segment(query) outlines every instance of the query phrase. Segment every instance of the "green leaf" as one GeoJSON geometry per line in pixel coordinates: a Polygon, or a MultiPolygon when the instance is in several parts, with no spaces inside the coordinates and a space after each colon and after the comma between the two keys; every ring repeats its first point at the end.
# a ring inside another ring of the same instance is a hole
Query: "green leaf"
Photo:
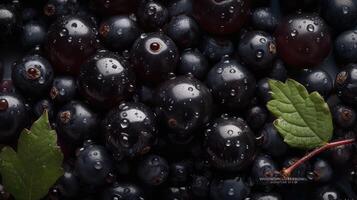
{"type": "Polygon", "coordinates": [[[309,94],[305,87],[299,83],[289,78],[285,83],[274,80],[269,80],[269,84],[272,96],[272,100],[268,102],[267,107],[277,118],[274,122],[275,126],[284,139],[286,143],[293,147],[305,149],[311,149],[326,144],[331,139],[333,131],[333,125],[331,113],[327,104],[318,92],[313,92],[309,94]]]}
{"type": "Polygon", "coordinates": [[[40,199],[46,195],[51,187],[63,173],[63,169],[61,167],[63,159],[63,156],[57,144],[57,136],[54,130],[51,129],[48,118],[47,111],[32,125],[31,130],[23,130],[18,141],[17,153],[11,147],[4,147],[0,154],[0,172],[3,179],[3,184],[8,192],[9,192],[14,196],[16,200],[36,200],[40,199]]]}

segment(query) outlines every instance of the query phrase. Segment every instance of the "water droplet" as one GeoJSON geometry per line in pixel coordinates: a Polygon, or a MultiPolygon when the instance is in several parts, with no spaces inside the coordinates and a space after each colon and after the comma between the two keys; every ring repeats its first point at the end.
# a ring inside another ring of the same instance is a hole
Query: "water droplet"
{"type": "Polygon", "coordinates": [[[230,188],[228,191],[228,195],[230,196],[234,196],[235,194],[234,188],[230,188]]]}
{"type": "Polygon", "coordinates": [[[290,34],[293,38],[297,36],[298,34],[297,30],[293,29],[295,30],[292,30],[292,32],[290,34]]]}
{"type": "Polygon", "coordinates": [[[307,24],[307,29],[309,32],[313,32],[315,28],[314,29],[314,25],[310,24],[308,26],[307,24]]]}
{"type": "Polygon", "coordinates": [[[342,9],[343,13],[344,15],[345,13],[345,15],[349,13],[349,7],[345,6],[344,5],[342,9]]]}
{"type": "Polygon", "coordinates": [[[229,140],[228,139],[225,145],[228,147],[231,146],[231,141],[229,140]]]}
{"type": "Polygon", "coordinates": [[[265,53],[261,50],[257,50],[256,54],[256,58],[259,60],[263,58],[264,54],[265,53]]]}
{"type": "Polygon", "coordinates": [[[129,121],[127,119],[123,119],[120,124],[120,126],[124,129],[128,127],[129,125],[129,121]]]}
{"type": "Polygon", "coordinates": [[[101,162],[97,161],[99,162],[97,162],[94,164],[94,168],[97,170],[101,170],[103,166],[102,166],[101,162]]]}
{"type": "Polygon", "coordinates": [[[264,44],[268,41],[264,38],[261,38],[259,41],[264,44]]]}
{"type": "Polygon", "coordinates": [[[234,97],[236,95],[236,91],[233,89],[231,89],[230,94],[230,96],[234,97]]]}

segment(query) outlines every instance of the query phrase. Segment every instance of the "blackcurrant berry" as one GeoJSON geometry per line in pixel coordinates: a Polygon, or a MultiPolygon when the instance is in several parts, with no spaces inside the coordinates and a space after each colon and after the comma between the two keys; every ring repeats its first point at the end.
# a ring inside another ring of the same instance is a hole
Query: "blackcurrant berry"
{"type": "Polygon", "coordinates": [[[335,124],[342,128],[350,128],[356,124],[356,119],[357,115],[355,110],[352,108],[347,106],[341,105],[337,105],[332,111],[333,121],[334,119],[335,124]]]}
{"type": "Polygon", "coordinates": [[[99,30],[99,33],[102,40],[108,48],[114,51],[119,51],[130,48],[134,42],[140,35],[140,29],[137,23],[128,16],[121,15],[119,16],[114,16],[101,22],[99,30]]]}
{"type": "Polygon", "coordinates": [[[290,66],[293,66],[303,68],[312,67],[316,66],[322,62],[324,58],[326,58],[330,52],[332,44],[331,43],[331,37],[327,26],[323,20],[316,15],[304,14],[299,14],[301,15],[296,15],[285,18],[278,26],[275,34],[277,42],[277,49],[280,56],[282,60],[290,66]]]}
{"type": "Polygon", "coordinates": [[[21,131],[29,125],[29,118],[24,100],[16,94],[4,93],[0,93],[0,119],[1,123],[0,124],[0,139],[1,143],[6,143],[12,140],[17,138],[21,131]]]}
{"type": "Polygon", "coordinates": [[[270,156],[264,154],[260,154],[262,155],[257,156],[253,163],[252,167],[252,171],[251,173],[254,179],[254,182],[258,184],[265,184],[269,183],[269,178],[273,178],[279,176],[279,173],[277,165],[272,159],[270,156]]]}
{"type": "Polygon", "coordinates": [[[56,71],[63,73],[78,74],[81,66],[92,54],[94,54],[98,46],[97,34],[96,30],[92,24],[87,18],[74,15],[69,15],[58,18],[51,26],[47,35],[47,40],[45,46],[47,53],[49,59],[53,65],[56,71]]]}
{"type": "Polygon", "coordinates": [[[198,42],[200,37],[200,29],[198,25],[194,19],[186,15],[180,15],[172,18],[170,22],[167,25],[165,29],[167,34],[177,45],[179,47],[183,49],[195,46],[198,42]]]}
{"type": "Polygon", "coordinates": [[[251,164],[255,157],[256,149],[254,134],[243,119],[234,117],[229,117],[225,115],[212,121],[208,127],[205,132],[205,148],[213,165],[217,168],[222,170],[237,171],[245,169],[251,164]]]}
{"type": "Polygon", "coordinates": [[[104,185],[112,180],[109,179],[112,175],[113,170],[113,166],[111,158],[108,152],[103,146],[90,144],[85,144],[83,148],[80,149],[77,158],[75,165],[75,171],[81,181],[86,184],[96,186],[104,185]]]}
{"type": "Polygon", "coordinates": [[[271,62],[275,59],[276,55],[276,47],[275,38],[264,32],[260,31],[253,31],[244,34],[239,42],[238,48],[238,52],[241,59],[251,67],[255,71],[260,71],[271,67],[271,62]]]}
{"type": "Polygon", "coordinates": [[[144,34],[139,37],[134,44],[131,51],[131,61],[137,73],[139,79],[148,83],[152,82],[157,84],[163,80],[167,79],[170,74],[175,72],[176,68],[179,58],[179,53],[177,48],[174,42],[167,36],[161,33],[150,33],[148,34],[144,34]]]}
{"type": "Polygon", "coordinates": [[[357,105],[357,88],[353,87],[357,84],[357,75],[356,77],[357,71],[357,64],[351,64],[347,66],[337,74],[335,82],[335,89],[338,95],[342,101],[350,105],[357,105]]]}
{"type": "Polygon", "coordinates": [[[103,129],[104,134],[105,132],[106,143],[107,147],[113,152],[115,158],[120,160],[124,156],[132,157],[144,154],[148,152],[156,141],[157,133],[158,128],[157,127],[155,114],[147,107],[143,104],[139,103],[123,103],[109,112],[102,123],[103,129]]]}
{"type": "Polygon", "coordinates": [[[12,79],[14,84],[21,92],[27,96],[36,98],[42,96],[47,93],[52,83],[54,74],[53,69],[50,63],[44,58],[38,55],[32,55],[30,56],[26,56],[20,61],[16,63],[16,64],[12,69],[12,79]]]}
{"type": "Polygon", "coordinates": [[[334,44],[334,48],[335,56],[339,62],[349,64],[347,63],[352,63],[357,61],[357,44],[355,41],[357,37],[357,31],[355,30],[351,30],[343,32],[339,35],[338,35],[336,39],[334,44]]]}
{"type": "Polygon", "coordinates": [[[357,1],[353,0],[346,0],[342,1],[338,0],[323,0],[325,1],[321,1],[321,14],[322,16],[330,26],[337,30],[346,30],[350,28],[353,28],[357,23],[357,1]]]}
{"type": "Polygon", "coordinates": [[[158,1],[151,0],[149,1],[141,1],[141,2],[138,7],[137,14],[138,19],[141,26],[148,30],[156,30],[160,28],[167,22],[169,18],[169,14],[167,8],[158,1]]]}
{"type": "Polygon", "coordinates": [[[156,110],[162,120],[163,125],[173,132],[173,136],[178,143],[181,140],[185,141],[193,136],[194,132],[208,122],[212,113],[212,105],[213,103],[211,94],[206,86],[195,78],[188,76],[181,76],[167,81],[161,84],[157,91],[156,110]]]}
{"type": "Polygon", "coordinates": [[[280,157],[284,155],[288,152],[288,146],[278,132],[272,123],[269,123],[265,124],[260,133],[260,137],[262,137],[262,142],[261,146],[266,152],[272,156],[276,157],[280,157]]]}
{"type": "Polygon", "coordinates": [[[227,58],[228,59],[224,59],[215,65],[208,73],[206,82],[208,87],[212,90],[213,96],[217,102],[230,109],[242,109],[246,107],[250,102],[254,94],[256,84],[254,76],[245,67],[240,64],[235,60],[227,58]]]}
{"type": "Polygon", "coordinates": [[[98,123],[98,119],[96,114],[91,111],[87,106],[80,102],[75,101],[71,101],[60,109],[56,117],[56,128],[59,134],[60,134],[71,142],[77,144],[82,142],[86,139],[90,139],[94,137],[97,133],[96,134],[98,123]]]}
{"type": "Polygon", "coordinates": [[[211,184],[210,189],[210,199],[215,200],[242,200],[249,196],[250,190],[250,188],[246,182],[240,177],[234,177],[236,178],[226,179],[214,179],[211,184]]]}
{"type": "Polygon", "coordinates": [[[182,52],[178,66],[178,73],[182,75],[188,74],[192,74],[195,77],[200,80],[204,80],[209,69],[209,64],[205,56],[204,56],[197,50],[193,50],[189,49],[182,52]]]}
{"type": "Polygon", "coordinates": [[[169,171],[169,167],[167,161],[163,158],[159,156],[155,155],[148,155],[143,158],[140,162],[138,166],[137,173],[140,180],[144,183],[150,186],[156,186],[160,185],[166,181],[168,177],[169,171]]]}
{"type": "Polygon", "coordinates": [[[275,13],[273,13],[271,8],[267,7],[261,7],[263,8],[258,8],[252,12],[252,23],[255,29],[269,32],[273,32],[277,26],[279,22],[279,20],[275,13]]]}
{"type": "Polygon", "coordinates": [[[43,22],[37,21],[31,21],[27,23],[22,27],[21,35],[20,37],[22,45],[26,48],[32,48],[36,46],[42,45],[45,40],[45,39],[47,32],[47,28],[44,24],[43,22]]]}
{"type": "Polygon", "coordinates": [[[194,16],[204,30],[210,33],[215,34],[230,34],[238,31],[242,27],[245,22],[250,11],[250,0],[231,1],[213,0],[193,0],[193,12],[194,16]]]}
{"type": "Polygon", "coordinates": [[[92,105],[96,105],[97,107],[106,109],[118,104],[123,100],[128,98],[135,89],[135,78],[134,73],[129,65],[128,61],[118,55],[118,54],[107,51],[99,51],[86,62],[81,68],[80,73],[78,79],[78,86],[80,91],[84,96],[92,105]]]}
{"type": "Polygon", "coordinates": [[[204,36],[201,41],[199,45],[199,48],[203,55],[205,55],[210,60],[214,62],[217,62],[221,60],[224,56],[228,56],[233,54],[234,50],[234,46],[232,41],[225,38],[204,36]]]}
{"type": "Polygon", "coordinates": [[[75,97],[77,93],[77,88],[76,81],[73,77],[69,76],[58,76],[54,78],[51,89],[50,90],[49,95],[54,103],[59,104],[63,104],[68,102],[75,98],[75,97]]]}

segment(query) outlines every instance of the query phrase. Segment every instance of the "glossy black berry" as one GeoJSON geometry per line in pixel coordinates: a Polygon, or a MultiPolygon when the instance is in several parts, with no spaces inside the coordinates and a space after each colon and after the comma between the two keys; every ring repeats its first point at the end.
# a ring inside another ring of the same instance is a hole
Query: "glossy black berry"
{"type": "Polygon", "coordinates": [[[177,46],[183,49],[195,46],[198,42],[200,37],[200,29],[198,25],[194,19],[189,16],[185,15],[180,15],[172,18],[165,28],[166,31],[165,31],[168,36],[177,44],[177,46]]]}
{"type": "Polygon", "coordinates": [[[80,192],[80,182],[77,176],[74,171],[74,170],[67,166],[65,169],[64,173],[57,182],[54,187],[58,192],[60,197],[65,198],[74,198],[79,196],[80,192]]]}
{"type": "Polygon", "coordinates": [[[117,104],[121,101],[128,98],[135,89],[135,76],[127,60],[119,56],[118,54],[107,51],[99,51],[84,64],[81,68],[80,73],[78,79],[78,86],[80,91],[84,96],[90,103],[99,107],[100,108],[109,108],[117,104]]]}
{"type": "Polygon", "coordinates": [[[173,132],[173,136],[176,142],[182,140],[186,140],[192,137],[197,129],[202,127],[209,120],[212,113],[213,100],[211,94],[206,86],[195,78],[188,76],[181,76],[169,80],[161,84],[157,91],[156,108],[157,112],[161,118],[163,125],[173,132]]]}
{"type": "Polygon", "coordinates": [[[80,67],[92,54],[94,54],[98,46],[97,34],[96,30],[92,24],[87,18],[74,15],[68,15],[59,18],[53,23],[49,29],[45,46],[48,58],[54,66],[55,70],[62,73],[77,74],[79,73],[80,67]]]}
{"type": "Polygon", "coordinates": [[[167,36],[161,33],[151,33],[147,34],[144,34],[139,37],[134,44],[131,51],[131,61],[135,69],[139,79],[148,83],[158,83],[163,80],[167,79],[170,74],[171,73],[175,72],[176,68],[179,58],[179,53],[177,48],[174,42],[167,36]]]}
{"type": "Polygon", "coordinates": [[[157,126],[156,117],[154,113],[148,107],[143,104],[139,103],[123,103],[109,112],[102,123],[102,129],[105,134],[106,142],[107,147],[113,152],[115,158],[120,160],[123,157],[132,157],[142,155],[148,152],[152,147],[156,140],[158,127],[157,126]]]}
{"type": "Polygon", "coordinates": [[[137,14],[138,20],[141,26],[148,30],[156,30],[160,28],[168,21],[169,17],[169,13],[166,7],[159,2],[161,1],[148,0],[150,1],[142,1],[139,5],[137,12],[137,14]]]}
{"type": "Polygon", "coordinates": [[[257,95],[261,101],[262,103],[266,104],[271,98],[270,87],[268,81],[270,79],[266,78],[263,78],[257,82],[257,92],[256,90],[257,95]]]}
{"type": "Polygon", "coordinates": [[[330,163],[337,166],[342,166],[347,165],[350,161],[352,157],[353,153],[353,146],[349,145],[341,145],[343,146],[339,146],[332,149],[327,152],[330,163]]]}
{"type": "Polygon", "coordinates": [[[357,31],[355,30],[351,30],[343,32],[339,35],[338,35],[336,39],[334,44],[334,48],[335,56],[339,62],[348,64],[349,63],[356,62],[357,60],[357,42],[355,41],[357,37],[357,31]]]}
{"type": "Polygon", "coordinates": [[[54,107],[51,101],[47,99],[43,99],[38,101],[34,104],[34,105],[32,109],[33,113],[34,114],[36,119],[41,117],[45,111],[47,111],[49,118],[49,119],[53,119],[54,115],[54,107]]]}
{"type": "Polygon", "coordinates": [[[274,162],[270,156],[264,154],[260,154],[262,155],[257,156],[253,163],[252,168],[251,174],[253,178],[255,183],[260,184],[264,184],[262,185],[269,183],[269,178],[273,178],[278,176],[279,174],[278,167],[276,163],[274,162]]]}
{"type": "Polygon", "coordinates": [[[205,132],[205,149],[208,154],[212,164],[217,168],[223,170],[233,171],[237,171],[245,169],[251,164],[254,158],[256,152],[256,148],[254,134],[243,119],[234,117],[229,117],[225,115],[212,121],[208,127],[205,132]]]}
{"type": "Polygon", "coordinates": [[[239,31],[242,26],[245,22],[250,11],[250,0],[231,1],[211,0],[192,0],[193,6],[193,12],[194,16],[203,29],[208,32],[214,34],[230,34],[239,31]]]}
{"type": "Polygon", "coordinates": [[[275,35],[277,43],[277,50],[282,60],[288,65],[302,68],[306,68],[315,66],[319,64],[327,57],[330,52],[332,44],[331,41],[331,37],[327,26],[323,20],[317,15],[303,14],[286,17],[278,26],[275,35]]]}
{"type": "Polygon", "coordinates": [[[59,112],[57,113],[56,120],[56,129],[59,135],[60,134],[71,142],[78,144],[78,143],[82,142],[86,139],[93,138],[97,133],[98,120],[96,114],[91,111],[91,109],[82,103],[77,101],[72,101],[60,108],[59,112]]]}
{"type": "Polygon", "coordinates": [[[215,200],[242,200],[246,198],[249,194],[250,193],[250,189],[247,183],[240,177],[234,177],[236,178],[226,179],[214,179],[211,184],[210,189],[210,199],[215,200]]]}
{"type": "Polygon", "coordinates": [[[357,84],[357,64],[351,64],[347,66],[337,74],[335,82],[335,89],[337,94],[343,102],[344,102],[351,105],[357,105],[357,89],[353,86],[357,84]]]}
{"type": "Polygon", "coordinates": [[[313,163],[312,168],[312,174],[311,174],[314,181],[323,182],[327,182],[331,180],[333,175],[333,170],[330,164],[325,160],[321,159],[318,159],[313,163]]]}
{"type": "Polygon", "coordinates": [[[228,56],[233,54],[234,50],[234,46],[232,41],[225,38],[214,37],[210,37],[204,36],[201,41],[199,45],[199,49],[202,53],[204,55],[211,60],[211,61],[216,62],[220,61],[224,56],[228,55],[228,56]]]}
{"type": "Polygon", "coordinates": [[[29,125],[29,118],[24,100],[19,96],[15,94],[5,93],[0,93],[0,122],[1,120],[0,127],[0,139],[1,143],[5,143],[15,138],[19,135],[21,131],[29,125]]]}
{"type": "Polygon", "coordinates": [[[261,7],[263,8],[258,8],[252,12],[252,25],[253,25],[255,29],[269,32],[273,32],[277,26],[279,22],[279,20],[275,13],[273,13],[272,9],[268,7],[261,7]]]}
{"type": "Polygon", "coordinates": [[[300,83],[304,85],[309,92],[318,92],[321,96],[326,97],[328,97],[332,91],[333,87],[333,80],[332,80],[330,75],[325,71],[321,69],[307,69],[302,73],[301,77],[301,81],[300,83]]]}
{"type": "Polygon", "coordinates": [[[55,104],[63,104],[68,102],[75,98],[75,97],[77,93],[77,88],[76,81],[73,77],[69,76],[58,76],[54,78],[49,94],[50,97],[55,104]]]}
{"type": "Polygon", "coordinates": [[[326,1],[321,1],[321,15],[332,28],[339,30],[346,30],[350,28],[352,28],[357,25],[357,1],[353,0],[346,0],[342,1],[338,0],[324,0],[326,1]]]}
{"type": "Polygon", "coordinates": [[[52,83],[54,74],[53,69],[51,65],[45,58],[38,55],[32,55],[30,56],[26,56],[16,64],[12,69],[12,79],[15,86],[24,94],[26,94],[26,96],[35,97],[35,98],[45,94],[49,89],[52,83]]]}
{"type": "Polygon", "coordinates": [[[238,48],[238,52],[241,59],[246,63],[255,71],[259,71],[271,67],[271,62],[275,59],[276,55],[276,47],[275,38],[264,32],[260,31],[254,31],[246,33],[242,36],[239,42],[238,48]]]}
{"type": "Polygon", "coordinates": [[[269,74],[268,73],[268,77],[273,79],[285,82],[285,79],[286,81],[288,75],[286,74],[288,73],[286,68],[283,62],[279,59],[278,59],[274,61],[273,65],[269,74]]]}
{"type": "Polygon", "coordinates": [[[207,85],[212,91],[213,96],[217,102],[230,109],[242,109],[246,107],[250,102],[254,94],[255,88],[256,83],[253,74],[248,71],[245,67],[238,63],[238,61],[231,59],[224,59],[216,64],[208,73],[206,81],[207,85]]]}
{"type": "Polygon", "coordinates": [[[193,6],[192,4],[192,0],[173,0],[168,4],[167,8],[168,7],[169,14],[172,18],[172,16],[176,16],[182,14],[191,15],[192,13],[193,6]]]}
{"type": "Polygon", "coordinates": [[[200,51],[188,49],[188,50],[183,51],[180,57],[179,63],[178,66],[178,73],[182,75],[189,74],[191,74],[196,78],[200,80],[204,80],[209,69],[209,64],[206,58],[200,51]]]}
{"type": "Polygon", "coordinates": [[[259,106],[254,106],[250,108],[249,108],[246,113],[246,117],[245,118],[249,126],[253,131],[257,131],[261,129],[264,125],[268,117],[268,112],[265,107],[259,106]]]}
{"type": "Polygon", "coordinates": [[[26,48],[30,48],[34,47],[38,45],[42,45],[45,40],[45,39],[47,32],[47,28],[44,24],[43,22],[37,21],[31,21],[27,23],[22,27],[21,35],[21,39],[22,45],[26,48]]]}
{"type": "Polygon", "coordinates": [[[333,118],[335,124],[342,128],[350,128],[356,124],[356,119],[357,115],[355,110],[352,108],[348,106],[342,105],[338,105],[332,110],[332,114],[333,118]]]}
{"type": "Polygon", "coordinates": [[[105,184],[109,182],[113,171],[112,161],[110,156],[106,149],[103,146],[90,144],[85,144],[83,148],[80,149],[76,159],[75,167],[76,173],[81,181],[86,184],[96,186],[105,184]]]}
{"type": "Polygon", "coordinates": [[[147,185],[152,186],[156,186],[160,185],[166,181],[168,177],[169,173],[169,167],[167,161],[162,157],[155,155],[146,155],[140,162],[138,166],[137,173],[140,180],[147,185]]]}
{"type": "Polygon", "coordinates": [[[13,7],[8,5],[4,5],[0,4],[0,31],[1,29],[0,38],[1,38],[0,41],[1,42],[6,38],[10,38],[14,36],[18,30],[19,26],[19,20],[17,15],[18,15],[16,11],[13,7]]]}
{"type": "Polygon", "coordinates": [[[102,192],[100,200],[112,200],[116,199],[131,200],[145,200],[145,197],[143,192],[142,189],[137,186],[137,185],[129,183],[114,183],[113,185],[107,188],[102,192]]]}
{"type": "Polygon", "coordinates": [[[46,4],[44,5],[43,10],[44,14],[49,17],[59,17],[65,15],[73,14],[78,10],[79,4],[77,0],[48,0],[46,4]]]}
{"type": "Polygon", "coordinates": [[[120,15],[118,16],[114,16],[105,20],[101,22],[99,30],[100,38],[108,48],[114,51],[119,51],[130,48],[134,42],[140,35],[141,31],[137,23],[128,16],[124,15],[120,15]]]}
{"type": "Polygon", "coordinates": [[[280,134],[278,133],[276,129],[272,123],[269,123],[265,124],[260,133],[260,137],[262,137],[262,141],[261,145],[264,150],[265,151],[272,156],[276,157],[280,157],[284,155],[288,152],[288,146],[284,141],[280,134]]]}
{"type": "Polygon", "coordinates": [[[251,199],[254,200],[282,200],[282,198],[280,194],[278,193],[257,193],[253,194],[251,199]]]}

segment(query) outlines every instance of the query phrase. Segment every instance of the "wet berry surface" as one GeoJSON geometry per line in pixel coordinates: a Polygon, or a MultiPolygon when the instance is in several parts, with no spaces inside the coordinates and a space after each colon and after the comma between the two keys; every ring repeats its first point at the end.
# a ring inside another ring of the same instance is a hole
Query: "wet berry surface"
{"type": "MultiPolygon", "coordinates": [[[[23,129],[30,129],[35,120],[47,111],[50,124],[58,138],[57,143],[63,154],[63,174],[40,200],[332,200],[357,199],[357,143],[335,146],[299,164],[299,159],[314,150],[290,147],[286,136],[276,127],[279,120],[270,112],[267,103],[281,94],[271,93],[271,80],[285,81],[291,78],[302,84],[299,93],[319,93],[329,109],[333,131],[330,143],[340,140],[357,139],[357,0],[122,0],[1,0],[0,5],[0,148],[10,146],[16,151],[23,129]]],[[[16,200],[6,182],[5,174],[0,174],[0,200],[16,200]]],[[[287,116],[300,115],[284,108],[277,108],[287,116]]],[[[42,181],[45,177],[35,177],[42,181]]]]}

